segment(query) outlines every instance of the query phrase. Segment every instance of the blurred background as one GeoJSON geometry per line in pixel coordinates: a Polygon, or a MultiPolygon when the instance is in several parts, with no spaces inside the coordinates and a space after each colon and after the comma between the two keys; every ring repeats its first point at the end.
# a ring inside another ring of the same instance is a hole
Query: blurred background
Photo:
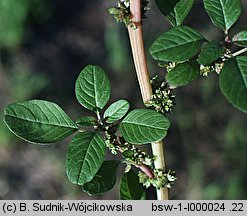
{"type": "MultiPolygon", "coordinates": [[[[0,199],[118,199],[118,189],[119,179],[123,173],[123,167],[119,169],[119,174],[117,183],[113,190],[102,196],[90,197],[82,191],[80,187],[71,184],[67,179],[65,171],[65,157],[68,140],[50,146],[40,147],[28,144],[14,136],[6,127],[3,122],[3,110],[6,105],[12,102],[22,101],[35,98],[53,101],[60,105],[74,120],[81,115],[90,114],[77,103],[74,92],[74,83],[81,70],[88,64],[97,64],[104,68],[110,78],[112,86],[111,102],[121,98],[131,101],[131,109],[143,107],[131,57],[127,33],[124,26],[116,24],[115,20],[107,12],[107,8],[115,4],[115,0],[70,0],[0,0],[0,141],[0,199]]],[[[172,124],[165,142],[167,151],[166,155],[169,168],[176,171],[178,179],[171,191],[171,199],[247,199],[247,121],[246,114],[242,113],[231,106],[222,95],[219,90],[217,75],[212,74],[208,77],[201,77],[189,86],[176,89],[176,106],[173,114],[168,116],[172,124]]],[[[205,37],[210,40],[222,40],[223,36],[217,27],[213,26],[203,8],[202,0],[196,0],[191,13],[185,20],[185,24],[200,30],[205,37]]],[[[148,18],[144,22],[144,35],[147,49],[158,35],[171,27],[151,0],[148,18]]],[[[243,10],[242,14],[236,25],[230,31],[231,35],[247,28],[246,22],[247,16],[247,0],[242,0],[243,10]]],[[[151,74],[158,74],[164,77],[164,72],[147,53],[151,74]]],[[[150,194],[151,200],[155,196],[150,194]]],[[[150,151],[147,146],[146,151],[150,151]]]]}

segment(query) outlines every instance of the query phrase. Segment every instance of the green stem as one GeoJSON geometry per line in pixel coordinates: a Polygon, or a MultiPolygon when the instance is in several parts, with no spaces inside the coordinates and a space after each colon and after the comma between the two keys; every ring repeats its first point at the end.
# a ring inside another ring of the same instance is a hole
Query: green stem
{"type": "Polygon", "coordinates": [[[100,114],[100,113],[97,109],[96,113],[98,121],[98,122],[102,127],[103,125],[103,124],[100,114]]]}
{"type": "Polygon", "coordinates": [[[229,54],[225,54],[225,57],[229,58],[233,58],[246,52],[247,52],[247,47],[245,48],[244,48],[234,53],[227,55],[229,54]]]}

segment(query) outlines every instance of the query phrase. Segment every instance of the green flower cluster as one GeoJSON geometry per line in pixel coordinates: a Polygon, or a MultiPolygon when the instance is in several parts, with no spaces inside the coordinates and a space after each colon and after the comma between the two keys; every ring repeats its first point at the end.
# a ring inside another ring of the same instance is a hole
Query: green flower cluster
{"type": "MultiPolygon", "coordinates": [[[[123,22],[126,26],[126,27],[130,25],[131,27],[135,29],[136,28],[135,24],[131,21],[130,2],[130,0],[119,0],[116,6],[108,9],[109,14],[113,15],[116,20],[118,23],[123,22]]],[[[142,3],[142,8],[141,6],[142,14],[142,18],[144,18],[146,17],[146,13],[149,8],[148,7],[148,2],[147,0],[143,0],[142,3]]]]}
{"type": "Polygon", "coordinates": [[[170,89],[167,83],[163,81],[159,81],[158,78],[157,74],[154,78],[152,78],[151,82],[153,93],[153,94],[150,101],[149,101],[145,104],[146,106],[147,107],[163,114],[172,113],[172,109],[175,104],[175,95],[173,95],[172,90],[173,89],[170,89]]]}
{"type": "Polygon", "coordinates": [[[111,125],[105,127],[106,144],[111,153],[115,155],[119,152],[121,153],[127,164],[127,165],[131,165],[138,166],[144,164],[151,167],[153,165],[154,159],[152,158],[144,152],[137,148],[133,145],[129,143],[122,137],[115,134],[116,132],[117,126],[111,125]]]}
{"type": "Polygon", "coordinates": [[[126,27],[130,25],[134,25],[131,20],[130,6],[129,1],[130,0],[126,0],[124,1],[118,1],[116,6],[108,9],[109,14],[113,15],[116,20],[118,23],[123,22],[126,26],[126,27]]]}
{"type": "Polygon", "coordinates": [[[171,188],[171,187],[174,183],[177,178],[175,176],[175,172],[170,170],[167,172],[157,169],[155,169],[153,170],[154,178],[148,178],[143,172],[139,172],[139,175],[138,173],[140,183],[141,183],[147,188],[151,186],[153,186],[158,189],[159,189],[163,187],[171,188]]]}
{"type": "Polygon", "coordinates": [[[153,177],[148,176],[143,170],[139,172],[138,177],[139,175],[139,181],[146,187],[150,187],[151,185],[157,188],[165,187],[170,188],[176,179],[174,175],[174,171],[165,172],[161,170],[154,169],[154,162],[155,158],[149,156],[149,155],[137,148],[133,145],[125,141],[123,137],[116,135],[117,125],[109,124],[111,125],[105,126],[105,130],[106,144],[111,153],[115,155],[120,152],[122,155],[126,164],[125,172],[129,172],[132,165],[138,168],[145,166],[153,176],[153,177]]]}
{"type": "Polygon", "coordinates": [[[200,67],[200,73],[202,76],[206,76],[206,77],[210,74],[208,73],[214,72],[218,74],[220,74],[220,73],[222,70],[224,65],[224,61],[220,62],[216,62],[214,65],[210,66],[206,66],[202,65],[200,67]]]}

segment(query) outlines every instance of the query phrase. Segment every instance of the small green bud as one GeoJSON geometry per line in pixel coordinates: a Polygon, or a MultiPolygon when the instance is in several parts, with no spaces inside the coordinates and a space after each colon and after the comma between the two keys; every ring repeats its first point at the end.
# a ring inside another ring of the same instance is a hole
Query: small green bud
{"type": "Polygon", "coordinates": [[[201,65],[200,68],[200,73],[202,76],[206,76],[206,78],[211,71],[212,71],[212,67],[211,66],[207,66],[201,65]]]}
{"type": "Polygon", "coordinates": [[[146,188],[150,187],[152,185],[158,189],[159,189],[163,187],[171,188],[171,187],[174,183],[177,178],[175,176],[175,172],[170,170],[167,172],[166,172],[162,170],[155,169],[153,170],[154,178],[149,178],[145,173],[141,172],[140,171],[138,175],[139,177],[139,182],[143,184],[146,188]]]}
{"type": "Polygon", "coordinates": [[[150,101],[149,101],[145,104],[147,108],[153,109],[163,114],[172,113],[172,109],[175,104],[175,95],[172,94],[172,90],[168,87],[168,84],[163,81],[159,81],[157,75],[150,80],[154,94],[152,96],[150,101]]]}
{"type": "Polygon", "coordinates": [[[125,168],[125,173],[129,172],[131,169],[131,164],[127,164],[127,166],[125,168]]]}

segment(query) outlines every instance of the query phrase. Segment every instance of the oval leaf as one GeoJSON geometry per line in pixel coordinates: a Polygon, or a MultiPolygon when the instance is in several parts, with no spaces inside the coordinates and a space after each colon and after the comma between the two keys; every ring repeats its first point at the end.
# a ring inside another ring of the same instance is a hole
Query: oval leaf
{"type": "Polygon", "coordinates": [[[128,172],[123,174],[120,185],[120,199],[125,200],[140,200],[145,196],[145,192],[142,186],[139,182],[139,178],[137,174],[131,170],[128,172]]]}
{"type": "Polygon", "coordinates": [[[214,42],[208,42],[202,49],[198,59],[198,62],[202,65],[210,65],[223,56],[225,52],[225,48],[220,43],[214,42]]]}
{"type": "Polygon", "coordinates": [[[240,56],[235,59],[230,60],[226,62],[220,74],[220,87],[222,92],[231,104],[239,109],[244,112],[247,112],[247,56],[240,56]]]}
{"type": "Polygon", "coordinates": [[[105,106],[109,99],[110,95],[110,83],[104,71],[99,66],[87,65],[81,72],[78,78],[77,78],[75,90],[77,99],[81,105],[90,110],[94,111],[102,109],[105,106]]]}
{"type": "Polygon", "coordinates": [[[149,110],[139,109],[138,110],[134,110],[132,111],[125,117],[120,125],[120,130],[125,140],[130,143],[135,144],[144,144],[160,140],[164,138],[170,125],[169,120],[166,118],[161,114],[153,110],[149,110]]]}
{"type": "Polygon", "coordinates": [[[94,177],[91,181],[84,184],[83,187],[83,191],[89,194],[90,195],[100,195],[112,189],[114,186],[116,182],[116,174],[118,166],[119,165],[121,161],[115,160],[110,160],[108,161],[104,161],[102,165],[94,177]]]}
{"type": "Polygon", "coordinates": [[[190,11],[194,3],[194,0],[155,0],[156,4],[162,13],[163,13],[173,26],[180,26],[190,11]]]}
{"type": "Polygon", "coordinates": [[[106,151],[106,146],[102,138],[97,134],[93,132],[86,131],[78,134],[73,138],[69,144],[66,157],[66,169],[67,175],[70,181],[75,184],[82,185],[92,180],[102,164],[105,157],[106,151]]]}
{"type": "Polygon", "coordinates": [[[189,27],[185,26],[178,26],[180,27],[175,27],[166,32],[159,37],[152,45],[150,49],[150,52],[154,59],[158,60],[159,61],[169,61],[173,62],[184,61],[191,58],[197,54],[204,40],[203,36],[195,30],[189,27]]]}
{"type": "Polygon", "coordinates": [[[242,31],[240,32],[236,35],[233,37],[233,41],[236,45],[243,46],[247,46],[247,31],[242,31]]]}
{"type": "Polygon", "coordinates": [[[32,100],[24,102],[16,103],[8,105],[4,111],[5,116],[4,120],[9,129],[16,135],[22,139],[29,142],[34,143],[53,143],[62,140],[73,133],[78,129],[76,125],[64,111],[56,104],[48,101],[40,100],[32,100]]]}
{"type": "Polygon", "coordinates": [[[80,118],[76,120],[76,124],[82,127],[84,127],[95,126],[97,121],[94,117],[90,116],[84,116],[80,117],[80,118]]]}
{"type": "Polygon", "coordinates": [[[179,64],[177,66],[167,73],[166,78],[167,82],[171,85],[169,86],[176,87],[183,86],[188,84],[196,79],[200,73],[200,67],[198,63],[194,61],[189,61],[191,62],[187,62],[179,64]]]}
{"type": "Polygon", "coordinates": [[[204,6],[213,24],[220,28],[224,31],[227,32],[228,29],[236,22],[239,17],[241,13],[241,1],[239,0],[203,0],[204,2],[204,6]]]}
{"type": "Polygon", "coordinates": [[[111,123],[112,123],[120,119],[127,113],[129,109],[129,105],[128,101],[124,100],[119,100],[115,102],[108,107],[104,114],[104,118],[106,118],[106,122],[111,123]]]}

